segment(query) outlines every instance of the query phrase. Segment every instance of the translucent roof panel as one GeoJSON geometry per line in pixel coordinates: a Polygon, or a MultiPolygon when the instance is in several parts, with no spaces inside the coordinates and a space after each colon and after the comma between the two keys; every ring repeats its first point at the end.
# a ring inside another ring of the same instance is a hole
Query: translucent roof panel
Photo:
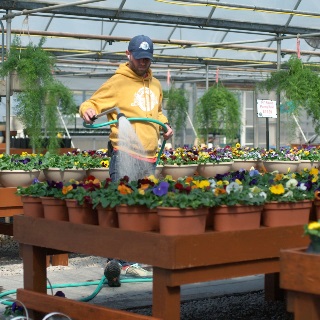
{"type": "Polygon", "coordinates": [[[46,37],[45,47],[58,57],[57,73],[84,76],[90,72],[90,76],[100,76],[105,72],[110,72],[116,68],[119,62],[127,61],[125,53],[130,38],[138,34],[148,35],[154,41],[155,69],[165,78],[169,68],[174,77],[175,73],[180,79],[201,78],[210,69],[237,68],[228,72],[228,77],[234,76],[252,80],[254,74],[260,74],[262,78],[277,67],[277,62],[285,62],[290,56],[299,52],[302,60],[319,65],[320,43],[317,38],[320,34],[318,30],[320,15],[320,1],[316,0],[225,0],[221,1],[193,0],[98,0],[30,1],[7,0],[0,3],[0,17],[4,25],[5,35],[8,27],[7,12],[13,15],[11,21],[12,36],[16,34],[21,36],[23,46],[30,42],[37,43],[42,35],[46,37]],[[278,61],[277,51],[278,45],[277,36],[281,37],[281,61],[278,61]],[[313,35],[313,46],[309,45],[304,39],[305,35],[313,35]],[[260,71],[252,74],[254,69],[260,71]]]}

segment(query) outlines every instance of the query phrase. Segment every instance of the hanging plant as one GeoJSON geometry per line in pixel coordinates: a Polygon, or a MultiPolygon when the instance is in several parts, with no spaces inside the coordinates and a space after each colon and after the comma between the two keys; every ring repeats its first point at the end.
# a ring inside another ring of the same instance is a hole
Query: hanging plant
{"type": "Polygon", "coordinates": [[[216,83],[206,91],[204,95],[199,100],[195,110],[195,123],[199,138],[201,138],[206,141],[209,133],[224,135],[226,137],[227,143],[232,143],[239,135],[241,120],[240,105],[234,94],[231,92],[220,83],[216,83]]]}
{"type": "Polygon", "coordinates": [[[59,130],[58,126],[59,110],[61,114],[67,116],[76,114],[77,107],[74,101],[72,91],[54,78],[52,72],[55,65],[55,58],[48,52],[42,48],[46,38],[41,38],[38,45],[30,43],[24,48],[22,48],[20,38],[15,36],[10,51],[7,53],[5,62],[1,65],[0,72],[0,76],[4,77],[15,72],[16,72],[22,84],[22,91],[17,93],[15,111],[18,118],[24,126],[26,134],[29,136],[33,151],[41,149],[44,145],[44,138],[43,129],[48,136],[49,142],[47,147],[50,152],[56,152],[59,146],[57,134],[59,130]]]}
{"type": "Polygon", "coordinates": [[[316,133],[320,133],[320,80],[318,74],[305,64],[296,56],[291,56],[287,63],[282,64],[284,69],[273,72],[268,79],[258,84],[257,87],[260,91],[266,90],[268,93],[273,91],[282,96],[285,103],[290,103],[290,108],[288,108],[287,113],[291,114],[298,115],[301,110],[302,109],[306,110],[307,114],[312,118],[316,133]]]}
{"type": "Polygon", "coordinates": [[[172,126],[174,127],[175,131],[179,131],[185,127],[186,123],[188,108],[188,101],[186,95],[186,90],[180,88],[176,88],[172,86],[169,91],[164,91],[164,99],[167,99],[166,104],[167,113],[168,119],[172,126]]]}

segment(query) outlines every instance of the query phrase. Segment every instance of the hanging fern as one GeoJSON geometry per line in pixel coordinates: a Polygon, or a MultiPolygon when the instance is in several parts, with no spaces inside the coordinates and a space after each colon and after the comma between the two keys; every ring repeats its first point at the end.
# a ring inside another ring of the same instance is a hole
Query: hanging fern
{"type": "Polygon", "coordinates": [[[171,87],[169,91],[164,92],[164,96],[167,100],[167,115],[169,121],[176,131],[178,131],[184,128],[186,123],[188,108],[188,101],[186,96],[186,92],[184,89],[180,88],[171,87]]]}
{"type": "Polygon", "coordinates": [[[208,89],[204,95],[199,100],[195,110],[196,128],[197,128],[198,136],[206,141],[209,133],[225,135],[228,143],[230,143],[238,137],[241,124],[241,119],[240,106],[234,94],[227,89],[222,84],[218,83],[208,89]]]}
{"type": "Polygon", "coordinates": [[[296,107],[291,109],[289,113],[297,115],[299,114],[299,109],[304,108],[309,116],[312,118],[316,133],[320,133],[320,79],[317,73],[309,67],[304,64],[297,56],[291,56],[287,63],[283,63],[283,69],[272,73],[270,77],[256,86],[260,91],[265,90],[269,92],[274,90],[277,94],[281,94],[285,100],[290,101],[296,107]]]}
{"type": "Polygon", "coordinates": [[[63,115],[75,115],[77,108],[73,98],[72,92],[60,82],[55,79],[52,73],[55,65],[55,57],[42,48],[46,38],[41,38],[37,46],[31,43],[22,49],[20,38],[16,36],[13,40],[12,46],[5,60],[0,69],[0,76],[4,77],[13,72],[17,72],[19,78],[23,86],[23,91],[16,94],[16,100],[17,104],[15,110],[17,116],[24,126],[26,133],[29,136],[33,151],[43,148],[44,136],[41,130],[45,129],[49,136],[49,151],[54,152],[59,148],[57,135],[58,117],[58,104],[63,115]]]}

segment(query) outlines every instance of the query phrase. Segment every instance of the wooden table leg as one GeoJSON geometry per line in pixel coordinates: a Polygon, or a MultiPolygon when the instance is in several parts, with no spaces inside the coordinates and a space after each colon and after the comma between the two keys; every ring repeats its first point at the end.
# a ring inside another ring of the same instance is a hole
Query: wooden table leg
{"type": "Polygon", "coordinates": [[[280,288],[280,274],[278,273],[272,273],[270,274],[265,274],[265,279],[264,283],[265,289],[265,300],[269,301],[284,300],[285,298],[284,290],[280,288]]]}
{"type": "Polygon", "coordinates": [[[169,287],[167,284],[171,273],[169,270],[153,267],[153,299],[152,316],[160,318],[164,320],[180,320],[180,286],[173,287],[169,287]]]}
{"type": "Polygon", "coordinates": [[[319,295],[315,295],[301,292],[296,292],[290,291],[291,297],[293,299],[292,303],[293,305],[294,319],[297,320],[306,320],[304,319],[313,320],[318,320],[320,317],[320,310],[319,295]]]}
{"type": "MultiPolygon", "coordinates": [[[[23,259],[23,268],[24,272],[23,277],[24,287],[25,289],[41,293],[47,293],[46,284],[46,250],[43,248],[24,244],[20,246],[23,259]]],[[[39,320],[43,318],[44,314],[34,311],[30,310],[30,317],[35,320],[39,320]]]]}

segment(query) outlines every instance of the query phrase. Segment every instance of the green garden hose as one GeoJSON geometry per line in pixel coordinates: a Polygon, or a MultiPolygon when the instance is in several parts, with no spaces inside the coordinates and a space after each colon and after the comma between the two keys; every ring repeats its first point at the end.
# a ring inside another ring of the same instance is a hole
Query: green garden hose
{"type": "MultiPolygon", "coordinates": [[[[93,281],[74,283],[67,283],[61,284],[47,285],[47,289],[51,289],[77,287],[86,286],[97,285],[97,287],[92,294],[79,300],[81,302],[87,302],[93,299],[101,290],[103,286],[103,285],[107,283],[104,275],[99,281],[93,281]]],[[[154,280],[151,278],[146,278],[148,277],[144,278],[135,278],[121,279],[121,283],[146,282],[151,282],[154,280]]],[[[0,293],[0,300],[2,304],[11,306],[13,302],[6,300],[1,301],[2,298],[9,295],[14,294],[16,294],[16,289],[14,290],[10,290],[0,293]]]]}
{"type": "MultiPolygon", "coordinates": [[[[167,133],[167,129],[166,125],[158,120],[149,118],[145,118],[133,117],[131,118],[127,118],[128,121],[133,121],[150,122],[158,124],[163,127],[165,133],[166,131],[167,133]]],[[[84,122],[83,121],[83,126],[87,128],[93,128],[91,129],[99,128],[110,125],[115,124],[119,121],[117,120],[113,120],[111,121],[98,124],[88,124],[84,122]]],[[[164,140],[160,148],[157,159],[156,163],[157,165],[159,161],[164,149],[166,141],[164,140]]]]}

